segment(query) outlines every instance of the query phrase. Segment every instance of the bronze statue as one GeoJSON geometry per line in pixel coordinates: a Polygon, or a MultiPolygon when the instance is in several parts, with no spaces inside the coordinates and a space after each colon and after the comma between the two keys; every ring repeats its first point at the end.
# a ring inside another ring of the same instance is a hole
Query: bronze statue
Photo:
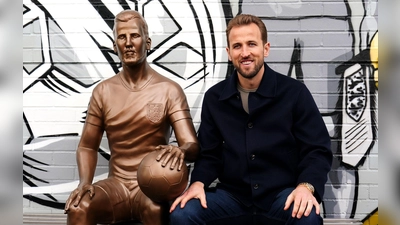
{"type": "Polygon", "coordinates": [[[93,91],[88,108],[87,115],[82,134],[77,150],[77,161],[79,173],[79,185],[70,195],[66,202],[65,211],[68,215],[67,224],[83,224],[114,223],[122,221],[138,220],[147,225],[168,224],[168,202],[157,203],[148,198],[139,188],[137,180],[137,170],[141,161],[148,153],[157,150],[161,151],[156,160],[160,160],[163,167],[168,163],[171,168],[180,170],[185,160],[194,161],[198,154],[199,148],[186,97],[181,87],[175,82],[161,75],[149,66],[147,60],[147,51],[151,48],[151,43],[146,22],[138,12],[131,10],[125,10],[116,15],[114,22],[114,50],[118,55],[122,64],[122,70],[114,76],[99,83],[93,91]],[[92,183],[97,162],[98,149],[105,130],[110,148],[109,174],[107,179],[92,183]],[[172,126],[179,146],[168,145],[172,126]]]}

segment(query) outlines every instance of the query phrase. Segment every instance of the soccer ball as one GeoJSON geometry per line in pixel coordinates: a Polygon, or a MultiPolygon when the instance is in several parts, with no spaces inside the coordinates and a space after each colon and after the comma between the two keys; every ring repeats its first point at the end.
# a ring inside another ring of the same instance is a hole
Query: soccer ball
{"type": "Polygon", "coordinates": [[[151,199],[156,202],[169,201],[173,200],[183,193],[186,188],[188,184],[188,170],[187,166],[184,162],[180,171],[178,171],[176,167],[172,170],[170,168],[172,161],[171,159],[164,168],[161,166],[162,160],[158,161],[155,158],[159,155],[159,151],[153,151],[143,158],[139,166],[137,174],[138,174],[138,183],[140,188],[143,193],[151,199]]]}

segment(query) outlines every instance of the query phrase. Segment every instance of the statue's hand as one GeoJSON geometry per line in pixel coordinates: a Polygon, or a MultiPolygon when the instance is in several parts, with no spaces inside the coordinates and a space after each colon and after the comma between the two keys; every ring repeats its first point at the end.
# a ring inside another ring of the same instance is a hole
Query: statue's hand
{"type": "Polygon", "coordinates": [[[173,170],[178,164],[177,170],[180,171],[184,162],[185,155],[185,151],[182,149],[176,146],[170,145],[160,145],[156,147],[156,150],[161,150],[160,154],[157,156],[156,160],[158,161],[162,160],[161,164],[164,168],[171,159],[172,157],[172,162],[170,168],[173,170]]]}
{"type": "Polygon", "coordinates": [[[72,203],[74,207],[77,207],[79,204],[82,198],[85,194],[89,192],[89,195],[91,199],[95,194],[94,190],[94,186],[91,184],[85,184],[83,185],[79,185],[76,189],[72,191],[66,202],[64,210],[64,213],[68,213],[71,203],[72,203]]]}

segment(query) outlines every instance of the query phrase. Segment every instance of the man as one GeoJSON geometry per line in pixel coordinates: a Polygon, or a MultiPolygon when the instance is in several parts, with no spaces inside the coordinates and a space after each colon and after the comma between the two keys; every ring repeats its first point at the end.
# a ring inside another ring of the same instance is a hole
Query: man
{"type": "Polygon", "coordinates": [[[330,138],[322,118],[310,92],[303,83],[273,71],[263,60],[269,55],[270,44],[267,40],[267,31],[263,22],[256,16],[241,14],[231,20],[226,29],[228,57],[236,69],[230,77],[210,88],[204,95],[199,133],[200,153],[191,176],[191,185],[185,193],[174,201],[170,208],[172,225],[211,224],[300,224],[308,225],[322,224],[319,204],[323,196],[325,183],[331,166],[332,154],[330,147],[330,138]],[[214,190],[207,188],[217,177],[220,181],[214,190]]]}
{"type": "Polygon", "coordinates": [[[68,215],[67,224],[84,224],[111,223],[135,219],[146,225],[168,224],[168,203],[156,203],[143,194],[137,183],[137,170],[141,161],[148,153],[157,150],[161,151],[156,160],[161,161],[162,166],[166,166],[171,161],[170,168],[180,170],[185,160],[194,161],[198,154],[198,142],[185,95],[181,87],[175,82],[161,75],[151,68],[146,60],[151,44],[145,19],[138,12],[131,10],[126,10],[119,13],[115,18],[114,29],[114,50],[118,55],[122,64],[122,70],[114,76],[99,83],[93,91],[89,105],[87,115],[80,142],[77,149],[77,159],[80,181],[79,185],[71,194],[66,203],[65,211],[68,215]],[[106,132],[110,148],[109,177],[105,179],[92,184],[97,161],[97,151],[104,132],[106,132]],[[174,130],[179,146],[167,145],[170,135],[171,125],[174,130]]]}

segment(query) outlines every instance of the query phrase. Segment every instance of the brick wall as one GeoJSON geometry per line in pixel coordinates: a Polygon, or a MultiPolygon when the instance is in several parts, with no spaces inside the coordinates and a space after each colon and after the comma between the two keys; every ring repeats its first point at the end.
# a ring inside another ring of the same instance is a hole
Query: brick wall
{"type": "MultiPolygon", "coordinates": [[[[152,47],[148,60],[157,71],[176,81],[183,87],[188,98],[196,129],[199,124],[203,93],[215,83],[225,78],[230,70],[225,50],[226,42],[224,33],[227,21],[238,13],[247,13],[260,16],[267,26],[271,48],[270,55],[265,61],[275,70],[304,82],[311,91],[323,117],[332,139],[332,147],[335,157],[332,171],[329,175],[323,206],[325,218],[355,218],[367,221],[373,215],[377,215],[378,199],[378,146],[377,141],[378,87],[375,67],[371,64],[371,42],[377,38],[377,1],[311,1],[235,1],[201,0],[185,1],[181,0],[167,1],[128,1],[122,5],[117,1],[36,1],[24,0],[23,29],[23,82],[24,140],[24,212],[59,212],[71,190],[77,185],[78,176],[75,159],[75,152],[90,94],[98,82],[115,74],[119,69],[118,57],[112,51],[112,22],[114,15],[124,8],[136,9],[143,14],[149,25],[152,47]]],[[[96,179],[106,176],[108,148],[105,140],[101,148],[96,179]]]]}

